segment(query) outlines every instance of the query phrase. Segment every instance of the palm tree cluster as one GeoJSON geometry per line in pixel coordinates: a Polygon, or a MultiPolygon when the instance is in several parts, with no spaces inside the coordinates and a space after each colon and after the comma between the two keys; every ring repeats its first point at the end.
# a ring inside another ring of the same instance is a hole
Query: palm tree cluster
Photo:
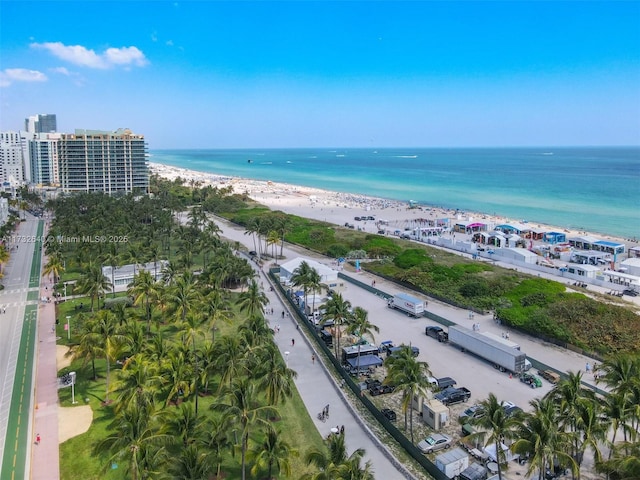
{"type": "MultiPolygon", "coordinates": [[[[293,394],[296,372],[288,368],[274,342],[264,315],[268,299],[253,277],[256,273],[246,261],[235,255],[231,246],[220,240],[217,228],[199,206],[192,208],[183,226],[175,221],[175,211],[182,203],[160,191],[156,198],[110,197],[98,194],[65,197],[51,204],[55,209],[51,240],[45,247],[49,259],[45,272],[59,282],[62,275],[75,284],[74,293],[88,296],[92,302],[90,311],[79,314],[77,340],[70,355],[86,364],[90,362],[93,379],[98,380],[97,362],[106,374],[103,406],[113,412],[114,418],[104,439],[94,446],[96,454],[110,454],[104,466],[123,463],[128,478],[221,478],[223,469],[239,469],[241,478],[291,474],[291,459],[299,453],[285,441],[278,427],[279,407],[293,394]],[[98,301],[113,290],[113,280],[103,276],[101,265],[117,266],[127,262],[134,264],[134,278],[127,291],[130,303],[113,303],[110,308],[98,301]],[[126,243],[72,242],[65,239],[92,235],[108,226],[110,231],[127,237],[126,243]],[[155,272],[136,268],[139,264],[170,258],[157,281],[155,272]],[[231,325],[216,336],[222,322],[231,325]],[[243,286],[241,293],[231,293],[231,287],[243,286]]],[[[356,457],[361,459],[362,451],[350,459],[350,472],[358,472],[356,457]]]]}
{"type": "Polygon", "coordinates": [[[357,449],[350,455],[347,454],[344,434],[331,434],[325,441],[326,448],[322,449],[313,449],[308,452],[305,458],[308,464],[315,466],[318,470],[313,473],[303,475],[300,480],[375,480],[373,467],[370,461],[366,461],[364,465],[361,463],[365,453],[364,449],[357,449]]]}
{"type": "Polygon", "coordinates": [[[239,316],[244,319],[238,326],[237,332],[209,338],[208,333],[216,321],[231,318],[230,306],[224,294],[215,300],[211,287],[200,283],[188,272],[181,273],[167,286],[156,284],[147,289],[142,288],[145,275],[141,271],[132,286],[145,311],[137,316],[134,309],[127,309],[122,324],[114,311],[103,309],[84,318],[79,344],[73,348],[73,355],[88,362],[102,359],[106,364],[105,404],[111,404],[115,414],[108,437],[96,447],[98,451],[108,450],[112,455],[110,462],[124,462],[130,478],[203,478],[219,475],[223,459],[236,451],[240,452],[242,479],[246,474],[248,461],[255,473],[288,472],[290,456],[296,453],[281,437],[273,421],[279,417],[277,407],[293,394],[295,372],[287,367],[273,340],[273,334],[263,315],[265,296],[252,291],[255,281],[238,299],[239,316]],[[151,334],[145,326],[149,314],[165,315],[168,326],[151,334]],[[167,298],[164,310],[154,301],[147,303],[145,299],[162,294],[167,298]],[[198,399],[207,396],[211,411],[199,412],[198,399]],[[112,382],[111,371],[115,363],[121,364],[112,382]]]}
{"type": "Polygon", "coordinates": [[[608,386],[609,393],[603,396],[584,386],[582,374],[569,372],[568,377],[557,384],[547,395],[531,402],[532,412],[507,415],[504,404],[492,394],[480,404],[482,415],[471,420],[477,431],[474,436],[485,439],[487,445],[494,445],[500,460],[498,464],[498,474],[502,479],[502,469],[506,464],[502,445],[511,443],[511,450],[530,460],[526,476],[536,475],[542,480],[547,472],[555,469],[570,470],[575,478],[580,478],[586,453],[592,455],[597,470],[608,474],[610,478],[619,480],[640,478],[640,355],[619,355],[604,361],[598,369],[598,382],[608,386]],[[620,433],[624,439],[619,440],[620,433]]]}

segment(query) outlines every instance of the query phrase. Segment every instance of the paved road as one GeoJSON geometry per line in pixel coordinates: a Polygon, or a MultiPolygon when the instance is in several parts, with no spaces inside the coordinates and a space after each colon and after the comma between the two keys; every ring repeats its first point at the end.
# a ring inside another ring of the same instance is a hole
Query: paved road
{"type": "Polygon", "coordinates": [[[27,221],[21,222],[15,235],[9,238],[7,244],[11,250],[11,257],[4,270],[3,284],[5,288],[0,293],[0,366],[0,458],[2,458],[2,478],[28,478],[29,471],[28,460],[30,452],[32,434],[31,429],[31,408],[33,395],[32,384],[34,364],[35,338],[39,274],[40,266],[39,262],[33,263],[36,236],[41,234],[42,224],[34,217],[27,215],[27,221]]]}

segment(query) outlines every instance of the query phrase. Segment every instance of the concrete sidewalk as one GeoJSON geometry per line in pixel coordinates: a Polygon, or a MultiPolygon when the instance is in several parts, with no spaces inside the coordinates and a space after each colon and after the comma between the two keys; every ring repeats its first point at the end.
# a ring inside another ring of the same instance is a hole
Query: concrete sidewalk
{"type": "MultiPolygon", "coordinates": [[[[289,367],[298,373],[295,383],[304,403],[320,434],[325,437],[331,434],[331,429],[344,427],[347,447],[349,454],[360,447],[367,451],[364,460],[372,460],[376,478],[385,479],[413,478],[384,445],[377,441],[375,435],[360,419],[349,403],[341,389],[328,373],[313,345],[306,337],[303,328],[299,328],[296,319],[287,308],[285,303],[279,296],[276,289],[272,291],[268,288],[270,284],[268,277],[256,264],[250,261],[259,276],[259,283],[265,287],[264,292],[269,300],[268,311],[273,307],[274,313],[266,315],[267,320],[275,332],[274,339],[289,367]],[[324,422],[318,419],[318,414],[329,404],[329,418],[324,422]],[[315,355],[315,363],[311,357],[315,355]]],[[[229,227],[225,227],[224,235],[229,234],[229,227]]]]}
{"type": "MultiPolygon", "coordinates": [[[[51,297],[51,303],[39,302],[38,310],[37,345],[37,361],[35,385],[35,410],[33,426],[33,439],[39,434],[41,439],[38,445],[33,444],[31,459],[31,480],[60,480],[58,422],[58,399],[56,353],[55,310],[52,287],[48,279],[42,278],[40,285],[39,298],[51,297]]],[[[42,266],[46,264],[47,258],[43,255],[42,266]]]]}

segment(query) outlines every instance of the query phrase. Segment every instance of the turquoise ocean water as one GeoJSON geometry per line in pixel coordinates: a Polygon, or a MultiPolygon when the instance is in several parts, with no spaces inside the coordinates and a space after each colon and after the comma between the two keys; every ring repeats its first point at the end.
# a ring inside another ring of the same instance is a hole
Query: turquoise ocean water
{"type": "Polygon", "coordinates": [[[623,147],[506,148],[450,149],[442,148],[350,149],[310,148],[306,149],[226,150],[151,150],[151,162],[222,175],[274,181],[344,192],[356,193],[402,201],[414,200],[421,204],[503,216],[512,220],[548,224],[626,238],[640,238],[640,147],[623,147]]]}

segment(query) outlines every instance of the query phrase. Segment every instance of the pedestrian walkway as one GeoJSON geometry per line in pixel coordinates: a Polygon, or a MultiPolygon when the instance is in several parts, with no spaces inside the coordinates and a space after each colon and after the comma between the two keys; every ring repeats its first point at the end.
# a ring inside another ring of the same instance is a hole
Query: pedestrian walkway
{"type": "MultiPolygon", "coordinates": [[[[31,480],[59,480],[60,476],[58,424],[58,398],[56,352],[55,313],[55,302],[50,302],[41,302],[38,310],[37,345],[37,360],[35,390],[35,410],[33,426],[33,434],[34,442],[32,446],[31,467],[31,480]],[[39,433],[41,440],[37,446],[35,443],[35,438],[39,433]]],[[[43,278],[40,285],[40,298],[49,296],[52,285],[48,280],[43,278]]],[[[42,265],[46,264],[47,258],[43,255],[42,265]]]]}
{"type": "MultiPolygon", "coordinates": [[[[301,397],[320,434],[325,437],[333,433],[331,429],[344,427],[346,443],[349,455],[356,449],[361,448],[366,451],[364,461],[371,460],[375,473],[375,478],[388,479],[413,478],[402,465],[382,443],[378,441],[376,436],[363,422],[350,404],[344,393],[328,372],[320,357],[304,334],[304,329],[299,328],[296,317],[287,309],[288,305],[279,297],[276,288],[272,291],[268,287],[264,291],[270,303],[266,308],[269,312],[265,316],[271,327],[278,330],[274,335],[274,340],[281,352],[288,367],[298,372],[295,383],[301,397]],[[319,419],[318,415],[329,404],[329,416],[324,422],[319,419]],[[270,313],[271,307],[275,313],[270,313]]],[[[255,263],[250,261],[259,276],[259,282],[266,286],[271,285],[268,276],[255,263]]],[[[218,224],[223,230],[223,235],[231,233],[228,225],[218,224]]]]}

